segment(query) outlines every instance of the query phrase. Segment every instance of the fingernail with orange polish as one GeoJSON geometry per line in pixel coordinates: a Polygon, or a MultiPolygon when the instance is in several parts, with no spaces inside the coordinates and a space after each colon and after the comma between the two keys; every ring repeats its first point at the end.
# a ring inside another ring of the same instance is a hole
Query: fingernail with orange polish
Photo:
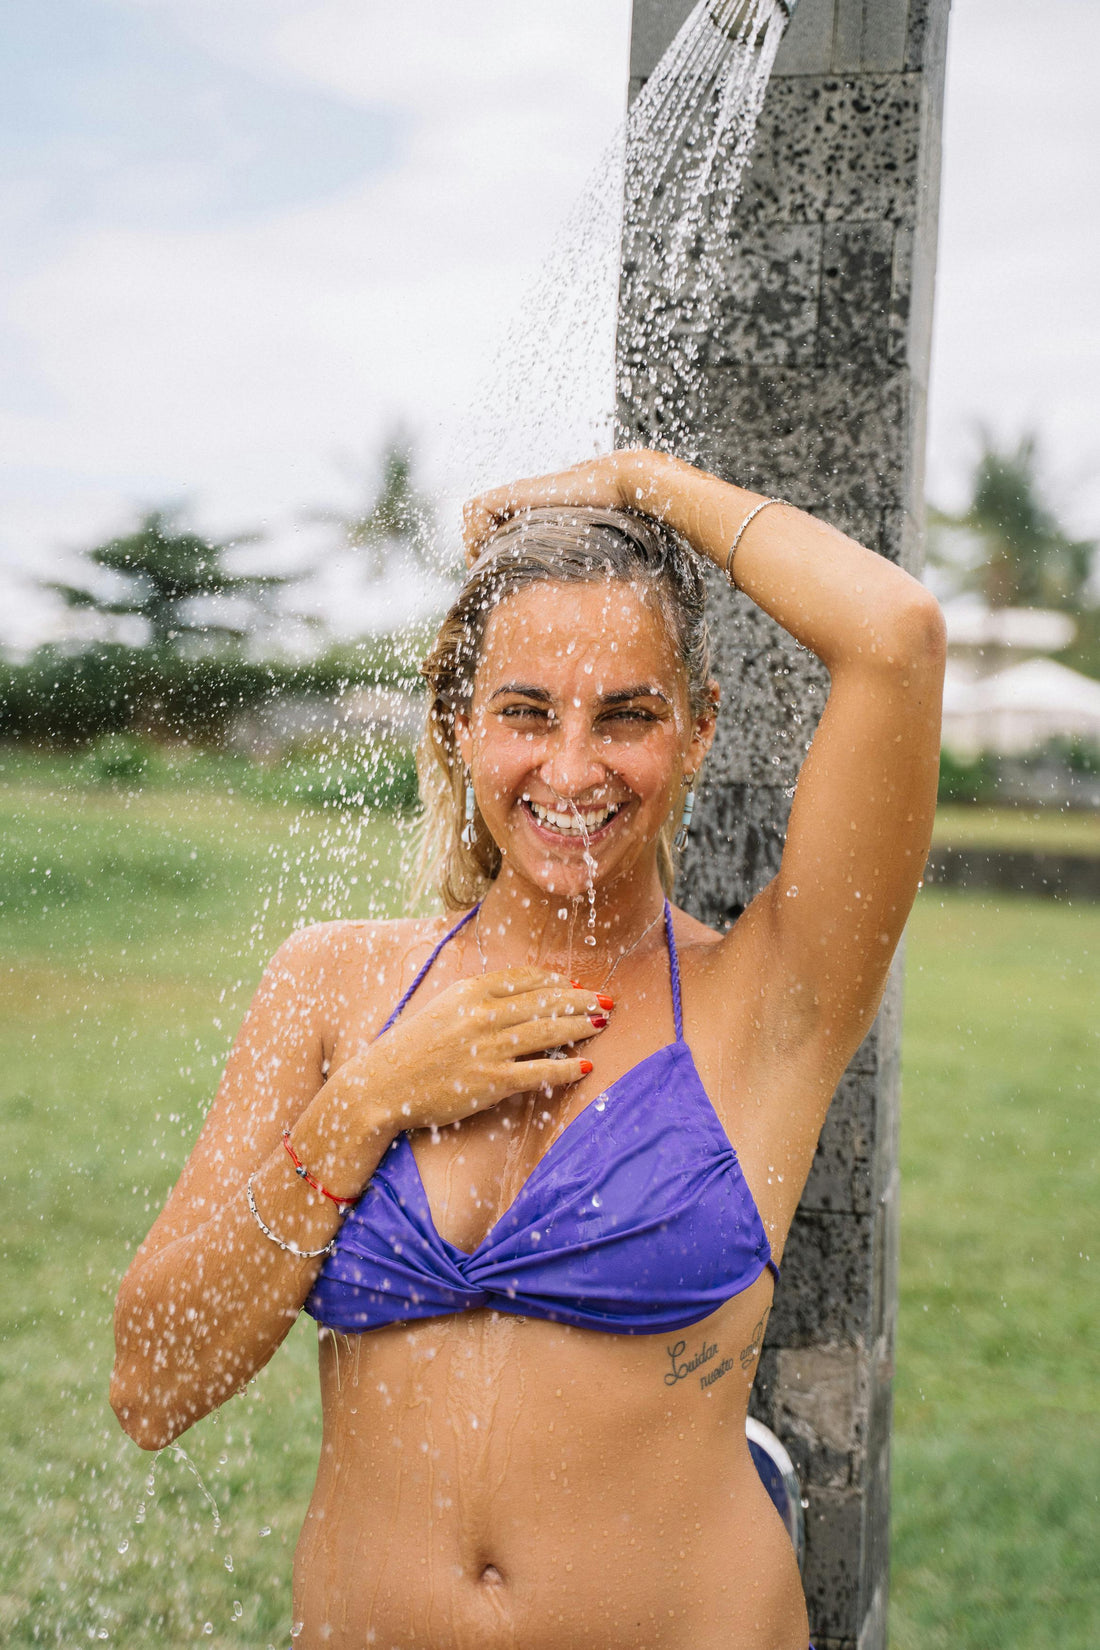
{"type": "Polygon", "coordinates": [[[596,999],[600,1007],[609,1010],[614,1006],[614,998],[601,993],[596,993],[596,999]]]}
{"type": "Polygon", "coordinates": [[[580,1068],[582,1075],[588,1075],[594,1068],[592,1062],[582,1059],[580,1063],[580,1068]]]}

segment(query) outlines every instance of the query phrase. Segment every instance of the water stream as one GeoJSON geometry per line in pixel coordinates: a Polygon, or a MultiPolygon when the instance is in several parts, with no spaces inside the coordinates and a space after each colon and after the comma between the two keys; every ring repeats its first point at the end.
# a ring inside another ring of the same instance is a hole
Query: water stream
{"type": "Polygon", "coordinates": [[[723,287],[719,256],[733,229],[733,215],[786,16],[778,0],[699,0],[650,76],[549,249],[543,269],[523,303],[470,409],[447,444],[454,457],[455,486],[463,495],[517,476],[545,473],[615,446],[618,404],[641,398],[660,413],[658,444],[691,460],[694,436],[683,402],[683,386],[701,393],[700,354],[723,287]]]}

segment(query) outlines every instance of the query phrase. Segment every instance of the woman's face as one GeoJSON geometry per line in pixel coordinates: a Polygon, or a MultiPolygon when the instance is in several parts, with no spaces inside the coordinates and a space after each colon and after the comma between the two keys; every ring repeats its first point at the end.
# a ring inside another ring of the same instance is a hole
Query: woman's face
{"type": "Polygon", "coordinates": [[[468,717],[458,720],[459,751],[470,770],[479,809],[509,869],[544,890],[570,898],[581,897],[591,880],[602,884],[655,859],[657,834],[680,796],[684,778],[696,770],[713,736],[713,713],[696,724],[691,718],[686,674],[661,613],[638,590],[620,580],[599,584],[538,584],[503,601],[489,619],[468,717]]]}

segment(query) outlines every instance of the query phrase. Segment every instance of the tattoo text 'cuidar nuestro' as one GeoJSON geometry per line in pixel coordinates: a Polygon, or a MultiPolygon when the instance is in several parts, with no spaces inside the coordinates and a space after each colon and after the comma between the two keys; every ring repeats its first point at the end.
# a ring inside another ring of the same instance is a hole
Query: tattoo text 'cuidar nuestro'
{"type": "MultiPolygon", "coordinates": [[[[718,1344],[704,1342],[699,1351],[689,1358],[683,1358],[686,1348],[686,1340],[681,1340],[665,1348],[672,1366],[664,1375],[665,1386],[673,1386],[712,1362],[718,1355],[718,1344]]],[[[726,1357],[698,1377],[700,1388],[706,1388],[734,1368],[734,1360],[726,1357]]]]}
{"type": "MultiPolygon", "coordinates": [[[[683,1339],[665,1347],[671,1365],[664,1375],[664,1385],[672,1387],[709,1364],[713,1365],[697,1377],[700,1388],[707,1388],[735,1367],[735,1360],[727,1357],[713,1364],[719,1353],[718,1344],[704,1341],[699,1350],[689,1358],[684,1359],[687,1343],[683,1339]]],[[[741,1350],[738,1361],[743,1372],[748,1373],[760,1352],[770,1307],[754,1328],[752,1342],[741,1350]]]]}

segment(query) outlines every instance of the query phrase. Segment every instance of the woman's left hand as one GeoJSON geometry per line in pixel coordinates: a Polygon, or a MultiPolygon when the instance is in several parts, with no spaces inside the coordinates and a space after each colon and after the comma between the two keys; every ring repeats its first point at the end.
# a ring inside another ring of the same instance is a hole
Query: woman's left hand
{"type": "Polygon", "coordinates": [[[518,480],[469,499],[463,509],[466,562],[469,566],[478,558],[488,539],[507,520],[531,509],[547,507],[640,508],[651,512],[650,492],[653,478],[650,472],[667,460],[663,454],[641,450],[621,450],[585,461],[559,473],[518,480]]]}

